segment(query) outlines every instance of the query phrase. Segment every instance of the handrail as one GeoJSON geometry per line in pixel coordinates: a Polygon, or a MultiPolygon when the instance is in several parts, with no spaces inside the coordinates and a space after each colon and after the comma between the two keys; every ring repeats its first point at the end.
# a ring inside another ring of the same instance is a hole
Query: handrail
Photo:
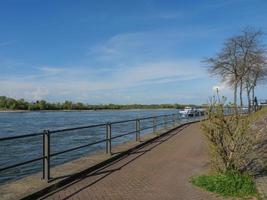
{"type": "Polygon", "coordinates": [[[101,123],[103,124],[96,124],[87,126],[83,126],[71,128],[69,128],[54,130],[50,131],[51,134],[56,133],[71,131],[76,130],[86,129],[91,128],[100,127],[105,125],[105,123],[101,123]]]}
{"type": "Polygon", "coordinates": [[[2,171],[13,168],[23,165],[38,161],[43,159],[45,157],[41,156],[43,157],[40,157],[26,161],[12,165],[2,168],[0,168],[0,171],[2,171]]]}
{"type": "Polygon", "coordinates": [[[145,130],[152,129],[154,133],[157,127],[162,127],[163,124],[165,128],[169,123],[176,123],[180,118],[180,113],[175,114],[161,115],[148,117],[138,118],[126,120],[109,122],[107,123],[103,123],[85,126],[81,126],[77,127],[60,129],[56,130],[44,130],[43,133],[34,133],[30,134],[4,137],[0,138],[0,142],[22,138],[38,136],[43,136],[42,144],[43,146],[43,156],[26,161],[15,164],[1,168],[0,167],[0,172],[6,170],[38,161],[43,159],[43,178],[49,181],[50,177],[50,158],[56,156],[73,151],[98,144],[106,142],[106,153],[111,154],[112,140],[132,134],[136,134],[136,141],[140,141],[140,133],[145,130]],[[64,132],[85,129],[94,128],[96,127],[104,127],[106,130],[106,138],[101,140],[78,146],[77,146],[53,153],[50,153],[50,139],[51,141],[50,135],[52,134],[64,132]],[[112,135],[112,125],[119,124],[127,123],[129,122],[136,122],[135,128],[136,130],[121,134],[117,135],[112,135]],[[153,120],[145,123],[152,123],[154,125],[140,128],[140,123],[149,119],[153,119],[153,120]],[[162,117],[164,118],[161,120],[157,120],[162,117]],[[171,121],[167,119],[171,117],[171,121]]]}
{"type": "Polygon", "coordinates": [[[34,133],[30,134],[20,135],[14,136],[2,137],[1,136],[0,141],[10,140],[22,138],[31,137],[40,136],[44,134],[42,133],[34,133]]]}
{"type": "Polygon", "coordinates": [[[118,135],[111,137],[111,139],[115,139],[121,137],[132,134],[138,132],[136,131],[132,131],[127,133],[126,133],[119,135],[118,135]]]}

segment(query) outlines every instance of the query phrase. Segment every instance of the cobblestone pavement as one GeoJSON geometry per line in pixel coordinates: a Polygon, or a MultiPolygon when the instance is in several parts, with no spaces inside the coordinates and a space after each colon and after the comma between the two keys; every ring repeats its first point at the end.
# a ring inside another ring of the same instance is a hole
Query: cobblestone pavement
{"type": "Polygon", "coordinates": [[[100,200],[104,199],[119,200],[136,200],[151,200],[155,199],[164,200],[172,199],[183,200],[214,200],[219,198],[213,195],[191,185],[189,181],[191,176],[203,173],[208,170],[209,165],[206,147],[200,131],[199,123],[178,129],[163,137],[159,138],[151,143],[133,152],[129,155],[101,169],[86,175],[78,180],[42,198],[43,199],[72,199],[89,200],[93,199],[100,200]]]}
{"type": "MultiPolygon", "coordinates": [[[[262,137],[262,139],[264,146],[265,147],[266,147],[267,139],[267,116],[265,115],[266,116],[262,116],[253,123],[252,122],[252,127],[255,134],[256,132],[261,139],[262,137]]],[[[259,177],[257,177],[256,182],[257,186],[259,191],[263,197],[263,199],[267,199],[267,179],[266,168],[264,173],[259,177]]],[[[263,152],[263,159],[264,157],[266,161],[267,155],[267,148],[265,148],[265,150],[263,152]]]]}
{"type": "Polygon", "coordinates": [[[258,189],[261,194],[263,198],[263,199],[267,199],[267,175],[263,176],[257,179],[256,181],[258,189]]]}

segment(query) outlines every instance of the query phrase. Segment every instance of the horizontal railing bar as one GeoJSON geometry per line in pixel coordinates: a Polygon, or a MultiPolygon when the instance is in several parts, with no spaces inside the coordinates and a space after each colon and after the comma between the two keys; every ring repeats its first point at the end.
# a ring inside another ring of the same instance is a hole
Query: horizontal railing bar
{"type": "Polygon", "coordinates": [[[0,168],[0,171],[2,171],[13,168],[23,165],[38,161],[43,159],[45,157],[41,157],[34,159],[23,162],[16,164],[12,165],[2,168],[0,168]]]}
{"type": "Polygon", "coordinates": [[[33,137],[43,135],[43,133],[31,133],[33,134],[20,135],[14,136],[4,137],[0,138],[0,141],[11,140],[16,139],[29,137],[33,137]]]}
{"type": "Polygon", "coordinates": [[[151,129],[156,126],[149,126],[151,127],[146,127],[139,130],[141,131],[149,129],[151,129]]]}
{"type": "Polygon", "coordinates": [[[110,122],[110,124],[117,124],[131,122],[138,120],[136,119],[131,119],[129,120],[118,121],[110,122]]]}
{"type": "Polygon", "coordinates": [[[152,117],[146,117],[139,120],[146,120],[150,119],[164,117],[161,115],[152,117]]]}
{"type": "Polygon", "coordinates": [[[71,128],[62,129],[49,131],[49,133],[57,133],[69,131],[84,129],[99,127],[107,125],[105,124],[107,123],[103,123],[101,124],[97,124],[88,126],[84,126],[71,128]]]}
{"type": "Polygon", "coordinates": [[[167,123],[164,122],[162,123],[157,124],[157,126],[165,125],[167,123]]]}
{"type": "Polygon", "coordinates": [[[138,131],[134,131],[130,132],[123,134],[112,137],[111,139],[115,139],[121,137],[132,134],[137,132],[138,131]]]}
{"type": "Polygon", "coordinates": [[[98,141],[84,145],[76,147],[75,147],[62,151],[51,154],[50,153],[50,157],[59,155],[65,153],[76,150],[90,146],[101,143],[106,141],[106,139],[105,139],[98,141]]]}
{"type": "MultiPolygon", "coordinates": [[[[146,127],[139,130],[141,131],[154,128],[154,127],[159,126],[163,124],[166,124],[165,122],[163,123],[155,124],[154,126],[146,127]]],[[[173,120],[169,120],[169,121],[166,122],[168,123],[169,122],[173,122],[173,120]]]]}
{"type": "Polygon", "coordinates": [[[137,118],[128,120],[118,121],[111,122],[111,124],[115,124],[124,123],[130,122],[138,120],[142,120],[151,119],[156,117],[160,117],[165,116],[167,115],[160,115],[158,116],[151,117],[137,118]]]}
{"type": "MultiPolygon", "coordinates": [[[[160,115],[156,116],[152,117],[154,116],[150,117],[146,117],[139,120],[144,120],[156,118],[164,117],[173,116],[173,114],[168,114],[164,115],[160,115]]],[[[177,115],[176,113],[175,115],[177,115]]]]}
{"type": "MultiPolygon", "coordinates": [[[[127,135],[132,134],[137,132],[138,131],[134,131],[127,133],[115,136],[110,139],[114,139],[127,135]]],[[[155,126],[147,127],[143,129],[140,129],[140,131],[148,129],[150,129],[159,125],[162,125],[160,124],[156,124],[155,126]]],[[[173,120],[168,120],[170,121],[166,121],[169,122],[173,122],[173,120]]],[[[155,118],[153,117],[148,117],[151,118],[155,118]]],[[[144,118],[147,119],[149,118],[144,118]]],[[[164,124],[166,123],[161,123],[164,124]]],[[[164,114],[163,116],[165,116],[164,114]]],[[[171,114],[170,116],[172,116],[171,114]]]]}

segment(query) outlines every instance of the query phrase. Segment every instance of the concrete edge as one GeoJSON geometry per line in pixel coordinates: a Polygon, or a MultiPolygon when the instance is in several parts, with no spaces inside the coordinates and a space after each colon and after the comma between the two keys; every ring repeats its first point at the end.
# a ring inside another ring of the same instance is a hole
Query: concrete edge
{"type": "Polygon", "coordinates": [[[41,190],[25,196],[19,199],[22,200],[29,200],[41,198],[43,196],[70,183],[74,181],[83,175],[97,170],[117,160],[126,156],[135,150],[136,150],[156,140],[157,139],[169,134],[171,132],[177,129],[185,126],[188,125],[200,122],[203,120],[196,120],[198,121],[189,122],[182,124],[179,125],[153,138],[147,140],[142,143],[139,144],[116,155],[103,161],[80,172],[78,172],[54,184],[42,189],[41,190]]]}

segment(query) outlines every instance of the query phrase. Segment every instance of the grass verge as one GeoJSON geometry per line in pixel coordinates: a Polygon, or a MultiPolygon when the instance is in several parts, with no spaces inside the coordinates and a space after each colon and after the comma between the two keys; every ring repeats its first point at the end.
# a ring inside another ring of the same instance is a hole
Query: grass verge
{"type": "Polygon", "coordinates": [[[219,194],[224,197],[234,197],[244,199],[248,199],[254,197],[255,197],[260,200],[260,197],[257,191],[255,183],[253,179],[253,178],[248,175],[243,175],[237,172],[231,172],[221,173],[210,175],[204,175],[192,178],[191,182],[195,185],[199,187],[204,188],[205,190],[219,194]]]}

